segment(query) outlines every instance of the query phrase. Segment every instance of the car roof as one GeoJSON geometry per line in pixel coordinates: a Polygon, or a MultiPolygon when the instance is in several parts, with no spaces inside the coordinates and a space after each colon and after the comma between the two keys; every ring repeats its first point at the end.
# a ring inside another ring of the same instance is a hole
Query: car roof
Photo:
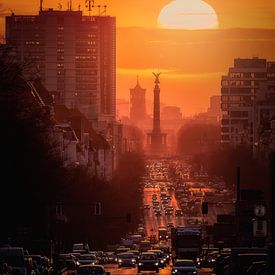
{"type": "Polygon", "coordinates": [[[90,267],[100,267],[104,269],[104,266],[103,265],[89,264],[86,264],[82,265],[78,268],[82,268],[87,267],[85,268],[90,267]]]}
{"type": "Polygon", "coordinates": [[[122,252],[124,253],[119,253],[118,256],[121,255],[129,255],[133,256],[133,253],[131,252],[122,252]]]}

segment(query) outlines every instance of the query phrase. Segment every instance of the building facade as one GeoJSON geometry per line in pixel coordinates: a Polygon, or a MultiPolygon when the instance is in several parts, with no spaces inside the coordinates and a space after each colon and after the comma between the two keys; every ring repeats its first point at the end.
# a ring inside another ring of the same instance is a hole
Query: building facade
{"type": "Polygon", "coordinates": [[[228,76],[222,76],[221,89],[221,107],[222,111],[221,130],[221,142],[224,144],[229,144],[233,146],[244,145],[255,151],[260,141],[261,133],[270,126],[271,119],[275,114],[275,62],[270,62],[265,59],[256,58],[244,59],[234,59],[234,67],[229,68],[228,76]]]}
{"type": "Polygon", "coordinates": [[[17,50],[17,56],[22,61],[32,62],[38,76],[47,89],[54,92],[60,104],[64,104],[69,108],[77,107],[91,122],[104,121],[112,122],[115,120],[116,82],[116,21],[115,17],[105,16],[83,16],[82,11],[65,11],[49,9],[49,10],[40,11],[39,15],[30,16],[12,15],[6,17],[6,35],[7,45],[14,46],[17,50]]]}

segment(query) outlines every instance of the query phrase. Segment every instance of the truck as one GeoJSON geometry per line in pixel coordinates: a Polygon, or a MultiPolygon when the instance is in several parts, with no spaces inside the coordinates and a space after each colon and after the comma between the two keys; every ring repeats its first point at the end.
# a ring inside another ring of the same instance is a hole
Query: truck
{"type": "Polygon", "coordinates": [[[200,227],[175,227],[171,229],[171,243],[172,261],[175,259],[191,259],[195,261],[195,263],[197,259],[200,255],[202,250],[203,239],[202,241],[202,232],[200,227]]]}

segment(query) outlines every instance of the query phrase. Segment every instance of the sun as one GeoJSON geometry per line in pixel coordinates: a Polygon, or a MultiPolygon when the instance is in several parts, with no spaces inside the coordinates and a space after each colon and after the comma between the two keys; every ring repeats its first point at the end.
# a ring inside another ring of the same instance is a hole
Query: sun
{"type": "Polygon", "coordinates": [[[201,0],[174,0],[167,5],[163,7],[158,17],[158,24],[160,28],[171,29],[185,29],[189,30],[210,29],[215,29],[219,27],[218,17],[214,9],[210,5],[205,2],[201,0]]]}

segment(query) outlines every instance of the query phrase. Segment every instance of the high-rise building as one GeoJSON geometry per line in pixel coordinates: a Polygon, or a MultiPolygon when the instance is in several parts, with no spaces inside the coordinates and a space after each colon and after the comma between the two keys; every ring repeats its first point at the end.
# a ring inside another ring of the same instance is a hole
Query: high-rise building
{"type": "Polygon", "coordinates": [[[33,62],[43,83],[48,90],[54,92],[59,95],[60,103],[65,104],[68,108],[77,107],[91,122],[101,122],[99,121],[111,122],[115,120],[116,84],[116,21],[115,17],[105,16],[83,16],[82,11],[67,11],[48,9],[49,10],[40,11],[38,15],[29,16],[17,15],[6,16],[6,37],[7,45],[15,46],[17,50],[17,56],[22,61],[33,62]]]}
{"type": "Polygon", "coordinates": [[[138,77],[137,79],[137,83],[135,87],[131,89],[130,90],[130,119],[133,123],[137,124],[140,122],[144,121],[146,118],[146,89],[143,89],[140,85],[138,77]]]}
{"type": "Polygon", "coordinates": [[[246,59],[241,59],[239,58],[234,60],[234,67],[230,68],[227,76],[222,76],[221,89],[221,106],[222,110],[221,133],[221,139],[222,143],[236,146],[241,144],[245,144],[254,150],[260,140],[261,133],[264,127],[270,127],[265,125],[269,123],[270,124],[271,119],[275,114],[275,62],[269,62],[265,59],[256,58],[246,59]]]}

